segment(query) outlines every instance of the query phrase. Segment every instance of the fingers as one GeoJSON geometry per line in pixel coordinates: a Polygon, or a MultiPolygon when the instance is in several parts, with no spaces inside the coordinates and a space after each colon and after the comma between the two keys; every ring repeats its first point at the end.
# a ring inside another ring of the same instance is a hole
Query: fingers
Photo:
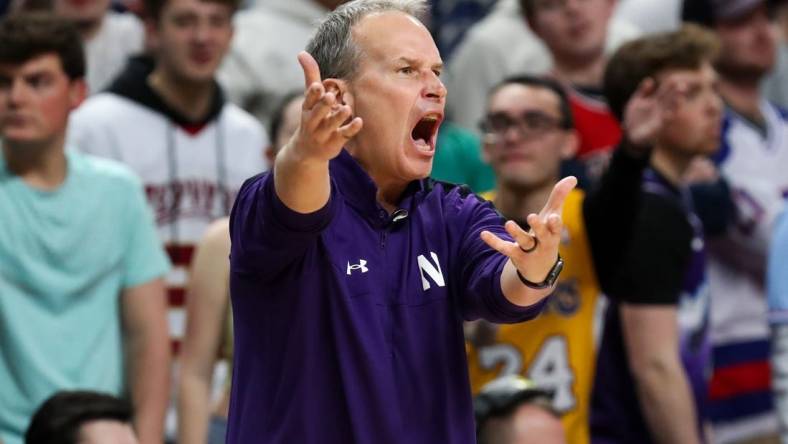
{"type": "Polygon", "coordinates": [[[310,88],[313,83],[321,83],[322,81],[318,64],[312,56],[312,55],[305,51],[301,51],[298,55],[298,60],[303,70],[305,82],[305,89],[310,88]]]}
{"type": "Polygon", "coordinates": [[[633,97],[648,97],[654,94],[658,90],[658,86],[653,78],[647,77],[641,81],[633,97]]]}
{"type": "Polygon", "coordinates": [[[351,122],[339,128],[337,131],[340,135],[346,139],[349,139],[353,137],[361,130],[363,126],[363,120],[359,117],[355,117],[351,122]]]}
{"type": "Polygon", "coordinates": [[[682,100],[686,98],[688,87],[687,82],[679,76],[673,75],[666,78],[660,86],[657,92],[656,99],[658,105],[657,111],[661,113],[663,118],[671,118],[680,105],[682,100]]]}
{"type": "MultiPolygon", "coordinates": [[[[335,95],[331,92],[326,92],[314,106],[309,113],[305,115],[306,120],[305,124],[305,128],[310,131],[317,131],[320,126],[325,127],[324,122],[325,118],[329,115],[336,104],[336,100],[335,95]]],[[[334,125],[334,129],[339,125],[334,125]]]]}
{"type": "Polygon", "coordinates": [[[515,222],[510,220],[505,223],[504,227],[509,234],[515,241],[522,250],[528,250],[532,249],[535,245],[537,241],[535,240],[533,235],[525,231],[515,222]]]}
{"type": "Polygon", "coordinates": [[[308,87],[305,93],[305,99],[302,105],[302,111],[310,111],[323,97],[325,93],[325,89],[322,83],[314,83],[308,87]]]}
{"type": "Polygon", "coordinates": [[[560,216],[556,214],[552,214],[548,216],[546,225],[551,234],[556,235],[560,235],[562,226],[562,220],[560,216]]]}
{"type": "Polygon", "coordinates": [[[668,76],[658,84],[653,78],[649,77],[642,80],[632,98],[638,101],[643,101],[650,102],[652,98],[665,109],[669,110],[674,108],[679,103],[677,102],[686,92],[686,84],[681,78],[675,76],[668,76]]]}
{"type": "Polygon", "coordinates": [[[301,121],[297,132],[294,138],[293,146],[304,156],[311,156],[323,160],[332,159],[339,153],[349,139],[357,135],[363,125],[362,119],[356,117],[348,121],[354,113],[350,105],[344,104],[337,95],[341,93],[341,87],[333,88],[333,85],[326,86],[320,80],[320,74],[316,62],[308,53],[301,52],[298,59],[304,71],[305,81],[308,86],[306,90],[301,112],[301,121]]]}
{"type": "Polygon", "coordinates": [[[515,250],[519,252],[519,248],[513,243],[500,238],[496,235],[489,231],[485,230],[480,233],[481,239],[489,246],[500,253],[510,258],[514,253],[515,255],[515,250]]]}
{"type": "Polygon", "coordinates": [[[339,127],[350,117],[352,112],[350,107],[347,105],[335,105],[330,108],[330,112],[325,117],[320,124],[319,130],[326,129],[333,130],[339,127]]]}
{"type": "Polygon", "coordinates": [[[333,144],[338,144],[342,145],[357,134],[363,126],[363,122],[361,118],[355,117],[351,122],[332,131],[328,143],[333,144]]]}
{"type": "Polygon", "coordinates": [[[577,184],[577,179],[573,176],[568,176],[559,181],[554,187],[545,206],[539,214],[542,216],[546,216],[552,213],[560,215],[562,214],[563,206],[565,200],[568,195],[577,184]]]}

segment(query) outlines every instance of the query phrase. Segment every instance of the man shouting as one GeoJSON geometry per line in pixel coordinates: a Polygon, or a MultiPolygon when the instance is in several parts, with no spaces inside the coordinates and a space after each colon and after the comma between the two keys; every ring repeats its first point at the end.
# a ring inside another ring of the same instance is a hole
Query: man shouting
{"type": "Polygon", "coordinates": [[[355,0],[328,14],[300,59],[307,85],[299,130],[277,156],[272,173],[251,178],[242,188],[231,217],[231,283],[236,349],[228,439],[229,443],[474,443],[474,425],[461,321],[481,318],[498,323],[521,322],[537,316],[563,264],[558,256],[563,200],[577,181],[568,177],[557,184],[541,213],[527,216],[528,232],[513,222],[504,223],[492,207],[462,187],[429,181],[438,127],[443,119],[446,91],[440,79],[442,61],[430,33],[418,19],[427,4],[422,0],[355,0]]]}

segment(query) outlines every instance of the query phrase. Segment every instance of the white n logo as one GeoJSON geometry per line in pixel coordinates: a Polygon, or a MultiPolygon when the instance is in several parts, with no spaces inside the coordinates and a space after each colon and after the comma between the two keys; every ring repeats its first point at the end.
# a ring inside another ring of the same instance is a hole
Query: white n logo
{"type": "Polygon", "coordinates": [[[433,252],[429,252],[435,264],[434,265],[423,255],[418,255],[417,260],[424,290],[427,290],[431,288],[430,282],[425,277],[425,273],[431,278],[434,283],[440,287],[444,287],[445,283],[439,263],[438,256],[433,252]]]}

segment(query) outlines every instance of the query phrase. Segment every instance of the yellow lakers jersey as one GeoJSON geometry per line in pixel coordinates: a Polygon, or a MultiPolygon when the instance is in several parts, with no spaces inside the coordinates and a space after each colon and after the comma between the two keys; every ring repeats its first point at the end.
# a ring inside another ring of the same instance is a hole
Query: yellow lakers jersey
{"type": "MultiPolygon", "coordinates": [[[[568,441],[574,444],[589,444],[589,415],[590,397],[595,367],[595,354],[594,325],[601,292],[596,277],[582,213],[583,191],[573,190],[566,199],[562,216],[564,231],[559,251],[565,262],[565,266],[542,314],[535,319],[525,323],[499,326],[493,344],[476,349],[467,343],[469,371],[473,393],[477,393],[484,384],[499,376],[510,374],[520,374],[554,392],[554,406],[561,414],[568,441]]],[[[492,192],[484,196],[491,200],[492,192]]]]}

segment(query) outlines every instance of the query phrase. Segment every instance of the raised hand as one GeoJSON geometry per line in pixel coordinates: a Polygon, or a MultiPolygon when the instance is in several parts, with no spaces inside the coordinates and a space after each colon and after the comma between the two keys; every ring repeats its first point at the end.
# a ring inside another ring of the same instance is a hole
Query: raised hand
{"type": "Polygon", "coordinates": [[[687,86],[678,75],[667,75],[659,85],[653,78],[646,78],[641,83],[626,105],[623,118],[623,129],[629,141],[637,147],[652,147],[656,137],[672,117],[680,101],[686,93],[687,86]]]}
{"type": "Polygon", "coordinates": [[[318,64],[308,52],[302,52],[297,56],[304,73],[306,90],[299,127],[291,139],[276,156],[273,169],[276,194],[286,206],[296,212],[306,214],[319,210],[329,201],[330,191],[329,161],[340,153],[345,143],[359,132],[363,124],[361,118],[356,117],[347,122],[352,115],[352,109],[347,105],[337,100],[336,93],[340,92],[341,81],[336,79],[321,80],[318,64]]]}
{"type": "Polygon", "coordinates": [[[518,271],[527,279],[533,282],[541,282],[553,266],[557,258],[562,231],[562,221],[561,217],[564,202],[568,194],[577,184],[576,178],[570,176],[563,179],[555,185],[546,204],[538,214],[531,213],[526,219],[531,229],[527,232],[512,220],[506,222],[505,229],[513,238],[514,242],[507,241],[488,231],[482,231],[481,238],[492,248],[509,258],[518,271]]]}
{"type": "Polygon", "coordinates": [[[297,56],[305,77],[305,99],[302,106],[301,123],[291,142],[295,151],[304,158],[328,161],[337,156],[347,141],[356,135],[361,129],[363,125],[362,119],[358,117],[353,118],[350,122],[345,123],[354,113],[348,104],[340,104],[334,92],[328,90],[326,83],[322,80],[317,62],[309,53],[303,51],[297,56]]]}

